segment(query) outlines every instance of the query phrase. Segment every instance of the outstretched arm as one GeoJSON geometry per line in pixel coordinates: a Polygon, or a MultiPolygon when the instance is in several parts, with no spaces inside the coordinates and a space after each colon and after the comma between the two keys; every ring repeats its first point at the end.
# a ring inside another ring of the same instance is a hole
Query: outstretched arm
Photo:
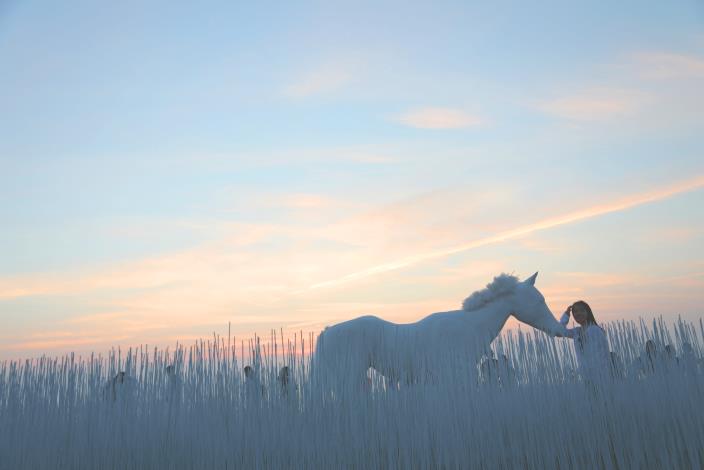
{"type": "Polygon", "coordinates": [[[568,308],[563,314],[560,319],[560,324],[561,324],[566,327],[565,328],[565,334],[563,335],[556,335],[559,336],[563,336],[571,338],[573,338],[576,333],[576,328],[567,328],[566,325],[568,324],[569,320],[570,313],[570,309],[568,306],[568,308]]]}

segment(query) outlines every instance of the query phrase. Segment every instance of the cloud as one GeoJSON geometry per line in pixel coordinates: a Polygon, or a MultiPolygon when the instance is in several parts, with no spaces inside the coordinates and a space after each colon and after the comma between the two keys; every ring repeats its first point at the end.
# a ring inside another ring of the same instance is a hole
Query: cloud
{"type": "Polygon", "coordinates": [[[637,283],[642,283],[645,278],[641,273],[628,273],[586,272],[558,272],[553,276],[560,278],[569,285],[578,285],[581,292],[587,289],[610,287],[621,285],[633,285],[637,283]]]}
{"type": "Polygon", "coordinates": [[[187,165],[192,165],[198,171],[205,169],[216,171],[240,171],[243,166],[251,166],[256,168],[277,166],[282,165],[298,167],[312,166],[340,162],[348,162],[363,165],[382,165],[397,162],[403,156],[407,155],[408,150],[404,147],[382,144],[361,145],[291,148],[241,153],[217,153],[184,155],[177,157],[187,165]]]}
{"type": "Polygon", "coordinates": [[[48,349],[74,349],[81,346],[89,346],[103,344],[109,344],[122,341],[129,338],[129,336],[121,335],[85,336],[87,335],[78,334],[72,337],[30,341],[22,341],[0,346],[0,350],[7,351],[45,350],[48,349]]]}
{"type": "Polygon", "coordinates": [[[657,80],[700,78],[704,78],[704,58],[698,56],[668,52],[645,52],[636,54],[634,57],[639,74],[643,78],[657,80]]]}
{"type": "Polygon", "coordinates": [[[336,205],[336,201],[332,198],[317,194],[310,194],[301,193],[297,194],[291,194],[284,197],[279,200],[280,204],[285,207],[295,209],[317,209],[328,208],[336,205]]]}
{"type": "MultiPolygon", "coordinates": [[[[307,291],[304,296],[292,293],[322,279],[333,278],[349,270],[362,269],[391,254],[401,255],[428,249],[437,244],[455,242],[465,220],[480,202],[496,201],[494,190],[502,197],[510,198],[510,191],[492,186],[491,191],[456,189],[426,192],[388,204],[359,205],[357,200],[344,201],[307,193],[283,193],[268,200],[255,198],[260,207],[275,203],[300,215],[309,211],[323,214],[311,225],[297,217],[286,223],[237,223],[214,220],[193,221],[199,225],[213,222],[217,238],[191,248],[107,266],[59,272],[0,277],[0,297],[5,297],[5,306],[34,304],[49,301],[61,305],[66,302],[94,305],[96,309],[70,313],[65,321],[38,322],[17,332],[75,329],[76,337],[97,338],[93,344],[111,345],[119,338],[124,345],[144,343],[164,344],[164,338],[207,333],[210,327],[219,329],[230,320],[242,335],[270,326],[283,327],[324,324],[332,318],[348,316],[351,312],[341,305],[331,310],[315,309],[316,304],[338,301],[322,291],[307,291]],[[466,201],[463,205],[451,204],[459,199],[466,201]],[[354,205],[353,210],[341,209],[354,205]]],[[[15,349],[59,349],[71,346],[70,337],[23,338],[16,334],[0,345],[12,342],[15,349]]],[[[396,313],[418,312],[425,295],[438,296],[439,290],[417,296],[418,306],[399,305],[396,313]]],[[[387,306],[395,305],[396,298],[390,289],[383,296],[387,306]]],[[[463,273],[446,272],[439,280],[455,279],[463,273]]],[[[376,291],[355,296],[375,300],[376,291]]],[[[393,315],[391,306],[382,311],[393,315]]],[[[75,342],[77,349],[84,344],[75,342]]]]}
{"type": "Polygon", "coordinates": [[[646,93],[633,90],[600,88],[586,90],[578,93],[553,100],[547,101],[539,105],[539,109],[546,113],[565,119],[576,121],[595,121],[628,116],[638,111],[649,99],[646,93]]]}
{"type": "MultiPolygon", "coordinates": [[[[471,267],[443,261],[395,279],[394,286],[382,286],[374,282],[352,284],[342,297],[362,302],[369,300],[368,306],[328,305],[341,299],[340,292],[320,288],[347,284],[381,273],[396,270],[507,240],[522,239],[531,233],[657,200],[704,186],[704,176],[650,193],[638,194],[610,203],[506,230],[477,224],[485,218],[476,212],[486,204],[495,205],[498,197],[489,192],[464,192],[460,189],[429,192],[372,210],[315,225],[303,224],[231,224],[227,236],[190,249],[99,269],[5,278],[0,278],[0,297],[31,304],[35,295],[49,296],[59,304],[72,296],[97,305],[96,311],[61,322],[37,323],[36,329],[75,330],[81,335],[97,338],[93,344],[108,345],[120,339],[124,345],[144,342],[164,344],[164,338],[207,333],[232,321],[239,335],[271,326],[287,328],[293,325],[319,325],[360,313],[359,309],[406,320],[448,307],[446,299],[462,299],[467,281],[486,277],[505,268],[501,261],[494,259],[486,266],[474,259],[471,267]],[[489,235],[468,242],[460,243],[467,233],[484,233],[489,235]],[[451,203],[464,200],[462,207],[451,203]],[[380,264],[383,259],[396,260],[380,264]]],[[[15,348],[40,349],[70,347],[70,339],[64,337],[36,338],[16,336],[2,342],[13,342],[15,348]]],[[[284,197],[297,212],[301,205],[323,211],[338,211],[337,206],[310,194],[292,194],[284,197]]],[[[493,188],[504,194],[505,188],[493,188]]],[[[506,198],[515,198],[508,190],[506,198]]]]}
{"type": "Polygon", "coordinates": [[[474,127],[483,123],[483,120],[478,116],[467,113],[463,110],[447,108],[424,108],[413,110],[396,117],[396,121],[410,127],[425,129],[456,129],[474,127]]]}
{"type": "MultiPolygon", "coordinates": [[[[701,120],[701,110],[704,97],[702,82],[704,75],[704,57],[686,53],[655,51],[639,51],[618,57],[613,63],[601,64],[591,75],[600,77],[598,82],[591,81],[570,85],[570,89],[554,92],[532,106],[541,112],[563,120],[575,127],[591,123],[608,123],[610,130],[621,134],[627,132],[635,136],[668,130],[678,132],[699,131],[701,120]]],[[[602,126],[598,129],[599,137],[603,139],[605,130],[602,126]]]]}
{"type": "Polygon", "coordinates": [[[696,298],[704,283],[704,272],[696,271],[697,265],[685,267],[686,273],[673,276],[660,276],[658,272],[562,272],[553,273],[549,278],[553,279],[541,286],[540,290],[550,302],[554,312],[561,313],[566,306],[579,299],[584,299],[589,303],[598,315],[597,320],[622,319],[626,313],[634,313],[641,316],[653,315],[655,312],[674,311],[679,314],[684,313],[691,308],[691,299],[696,298]]]}
{"type": "Polygon", "coordinates": [[[533,236],[529,236],[518,240],[519,246],[524,250],[553,256],[567,253],[569,248],[565,241],[546,240],[533,236]]]}
{"type": "MultiPolygon", "coordinates": [[[[246,252],[247,247],[263,241],[281,229],[275,225],[263,224],[231,224],[226,224],[228,228],[227,235],[196,247],[177,252],[143,258],[91,269],[77,269],[55,273],[48,273],[0,277],[0,300],[34,296],[65,295],[76,295],[99,291],[146,289],[160,289],[190,281],[211,272],[217,273],[217,267],[227,263],[234,265],[249,259],[246,252]]],[[[213,230],[218,233],[225,230],[219,222],[214,222],[213,230]]]]}
{"type": "Polygon", "coordinates": [[[654,227],[647,232],[640,235],[640,240],[646,244],[663,246],[668,245],[681,244],[689,242],[697,237],[701,237],[704,232],[701,228],[689,227],[659,226],[661,227],[654,227]]]}
{"type": "Polygon", "coordinates": [[[337,63],[331,63],[323,65],[312,71],[300,77],[295,81],[286,86],[283,91],[284,95],[290,98],[299,99],[306,98],[311,96],[329,93],[342,88],[352,82],[355,75],[353,74],[352,69],[349,65],[337,63]]]}
{"type": "MultiPolygon", "coordinates": [[[[197,308],[199,300],[206,293],[218,312],[237,301],[246,306],[250,293],[268,291],[273,296],[290,292],[336,285],[512,239],[522,239],[535,232],[656,201],[704,186],[704,177],[700,176],[657,191],[633,195],[616,201],[498,232],[464,243],[459,242],[461,234],[487,230],[486,226],[471,225],[472,214],[488,201],[498,201],[493,192],[468,194],[459,190],[431,192],[373,210],[342,218],[336,222],[315,226],[289,224],[230,224],[231,234],[221,239],[187,250],[120,264],[102,269],[0,278],[0,300],[43,295],[74,295],[113,290],[148,290],[154,293],[152,306],[157,309],[167,290],[169,297],[178,296],[178,310],[185,306],[197,308]],[[364,268],[381,257],[400,256],[396,260],[364,268]],[[269,245],[273,241],[290,240],[290,243],[269,245]],[[438,241],[450,245],[437,250],[438,241]],[[461,207],[452,203],[458,200],[466,201],[461,207]],[[352,274],[339,275],[347,269],[353,269],[352,274]]],[[[294,210],[306,208],[336,212],[341,209],[339,203],[321,196],[308,194],[290,194],[279,201],[294,210]]],[[[498,191],[510,198],[510,189],[498,191]]],[[[138,308],[147,309],[149,304],[144,302],[138,308]]]]}
{"type": "Polygon", "coordinates": [[[573,223],[603,215],[633,208],[641,205],[666,199],[679,194],[704,188],[704,176],[699,176],[686,181],[682,181],[660,190],[632,195],[610,203],[596,205],[589,208],[558,216],[545,219],[541,221],[501,232],[493,235],[443,249],[417,254],[378,265],[331,280],[315,283],[308,288],[315,289],[340,285],[379,274],[408,267],[427,261],[522,237],[537,232],[559,226],[573,223]]]}

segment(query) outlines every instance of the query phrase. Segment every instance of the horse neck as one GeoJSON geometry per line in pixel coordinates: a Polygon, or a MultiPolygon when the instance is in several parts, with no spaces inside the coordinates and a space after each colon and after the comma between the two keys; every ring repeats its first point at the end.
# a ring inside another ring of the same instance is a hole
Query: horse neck
{"type": "Polygon", "coordinates": [[[511,313],[511,305],[503,299],[499,299],[494,301],[483,307],[475,311],[467,312],[467,317],[472,319],[476,329],[480,334],[485,335],[486,340],[490,343],[499,333],[503,327],[511,313]]]}

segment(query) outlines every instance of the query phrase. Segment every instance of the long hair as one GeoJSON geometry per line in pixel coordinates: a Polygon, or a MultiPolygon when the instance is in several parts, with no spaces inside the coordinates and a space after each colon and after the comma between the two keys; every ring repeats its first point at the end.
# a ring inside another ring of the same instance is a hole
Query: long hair
{"type": "MultiPolygon", "coordinates": [[[[586,302],[582,300],[578,300],[572,304],[571,309],[573,310],[577,306],[584,308],[587,313],[587,319],[586,324],[587,326],[594,325],[600,328],[604,331],[602,327],[597,323],[595,319],[591,308],[586,302]]],[[[578,340],[580,347],[584,348],[584,340],[583,336],[585,333],[586,328],[582,328],[580,332],[580,336],[578,340]]]]}
{"type": "Polygon", "coordinates": [[[596,321],[593,314],[592,310],[586,302],[582,300],[578,300],[572,304],[571,308],[572,310],[577,306],[584,308],[587,313],[587,325],[595,325],[601,327],[596,321]]]}

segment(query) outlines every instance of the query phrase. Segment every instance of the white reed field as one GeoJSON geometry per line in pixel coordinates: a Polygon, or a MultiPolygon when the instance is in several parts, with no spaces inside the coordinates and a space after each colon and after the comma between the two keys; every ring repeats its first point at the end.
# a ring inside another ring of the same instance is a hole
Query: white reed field
{"type": "Polygon", "coordinates": [[[0,469],[65,468],[77,469],[182,468],[579,468],[704,468],[704,413],[701,406],[704,385],[702,326],[681,322],[672,325],[623,322],[606,325],[614,365],[600,378],[584,378],[578,373],[572,339],[553,338],[530,328],[500,335],[480,363],[454,357],[430,367],[454,379],[441,382],[422,377],[413,383],[392,383],[371,372],[368,381],[345,380],[345,364],[340,364],[335,376],[310,381],[312,336],[286,340],[274,333],[264,346],[259,339],[244,345],[223,337],[173,350],[137,349],[103,356],[49,358],[0,364],[0,469]],[[652,340],[651,354],[645,353],[647,340],[652,340]]]}

